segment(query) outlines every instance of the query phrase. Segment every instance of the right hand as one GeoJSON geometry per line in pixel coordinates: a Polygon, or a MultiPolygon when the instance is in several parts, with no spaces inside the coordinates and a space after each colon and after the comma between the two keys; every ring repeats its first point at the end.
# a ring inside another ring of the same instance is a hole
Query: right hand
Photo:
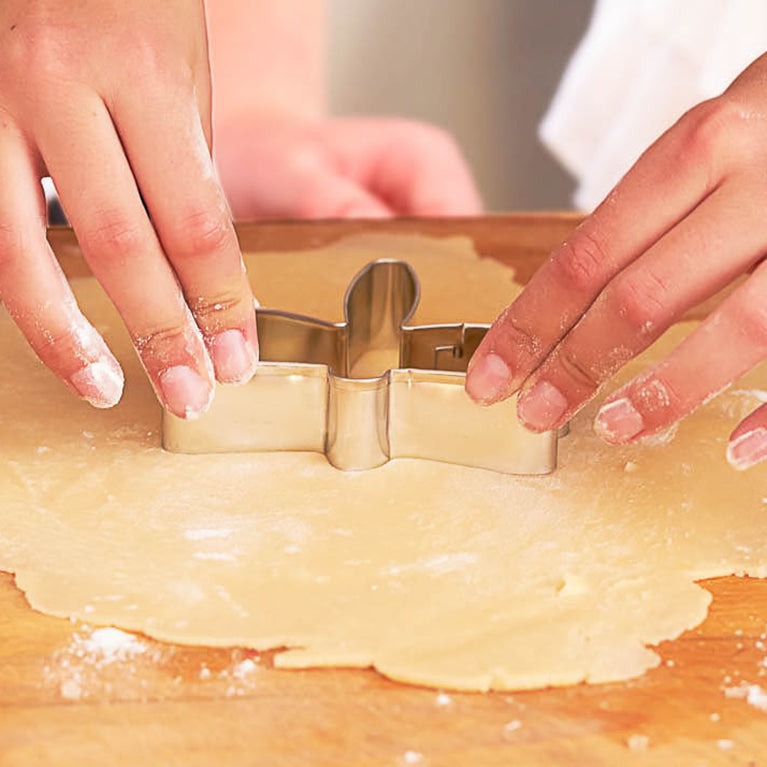
{"type": "Polygon", "coordinates": [[[245,382],[253,375],[258,357],[253,300],[225,198],[216,179],[210,153],[210,80],[203,0],[81,0],[75,4],[53,0],[5,0],[0,6],[0,298],[36,353],[72,390],[96,407],[111,407],[120,399],[124,382],[121,368],[101,337],[82,315],[47,242],[41,177],[51,175],[89,266],[120,312],[161,403],[177,416],[192,418],[203,413],[212,399],[214,381],[245,382]]]}
{"type": "MultiPolygon", "coordinates": [[[[690,110],[643,154],[605,200],[551,256],[489,330],[468,366],[467,389],[473,398],[488,405],[519,391],[518,414],[525,426],[537,432],[560,428],[593,397],[618,369],[647,348],[690,309],[742,277],[746,278],[668,356],[608,396],[596,415],[595,430],[608,444],[629,444],[666,431],[767,357],[767,261],[767,220],[764,213],[767,194],[767,53],[745,70],[723,94],[690,110]]],[[[742,421],[730,436],[726,458],[740,471],[767,459],[767,405],[761,406],[742,421]]]]}

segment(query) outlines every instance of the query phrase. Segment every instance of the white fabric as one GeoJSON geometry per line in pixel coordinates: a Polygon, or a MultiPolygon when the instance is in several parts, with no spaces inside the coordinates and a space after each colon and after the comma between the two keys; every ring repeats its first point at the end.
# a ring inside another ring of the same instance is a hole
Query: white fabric
{"type": "Polygon", "coordinates": [[[597,0],[589,29],[568,66],[558,90],[540,127],[540,139],[578,181],[573,203],[582,210],[590,210],[598,204],[648,145],[694,104],[721,93],[740,71],[767,49],[767,2],[763,0],[597,0]]]}

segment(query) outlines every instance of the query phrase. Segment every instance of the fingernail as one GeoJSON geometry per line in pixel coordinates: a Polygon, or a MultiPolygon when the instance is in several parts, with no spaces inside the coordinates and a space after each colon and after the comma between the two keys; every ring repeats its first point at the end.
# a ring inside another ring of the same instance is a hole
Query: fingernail
{"type": "Polygon", "coordinates": [[[568,409],[568,403],[566,398],[559,389],[546,381],[540,381],[534,385],[532,389],[523,396],[518,403],[517,410],[520,420],[528,427],[538,431],[545,431],[552,428],[561,418],[568,409]]]}
{"type": "Polygon", "coordinates": [[[467,372],[466,385],[466,391],[472,399],[481,403],[490,403],[505,392],[509,384],[512,374],[510,368],[500,356],[494,353],[489,353],[467,372]]]}
{"type": "Polygon", "coordinates": [[[210,343],[210,352],[214,366],[217,379],[222,383],[243,384],[250,380],[254,374],[257,362],[257,357],[246,341],[244,334],[240,330],[232,329],[220,333],[213,337],[210,343]]]}
{"type": "Polygon", "coordinates": [[[628,398],[624,397],[603,406],[599,411],[596,417],[594,427],[598,436],[608,443],[618,443],[626,441],[640,433],[644,428],[644,423],[641,415],[634,407],[632,403],[628,398]]]}
{"type": "Polygon", "coordinates": [[[767,458],[767,429],[759,427],[740,436],[729,443],[727,449],[727,460],[735,469],[742,471],[751,467],[767,458]]]}
{"type": "Polygon", "coordinates": [[[171,412],[179,417],[191,420],[198,418],[209,408],[213,398],[213,388],[197,372],[186,366],[174,366],[163,371],[159,376],[159,386],[163,402],[171,412]]]}
{"type": "Polygon", "coordinates": [[[73,374],[70,378],[70,382],[80,396],[97,408],[104,409],[112,407],[118,403],[122,395],[124,384],[124,378],[123,373],[118,363],[112,360],[102,359],[87,365],[73,374]]]}

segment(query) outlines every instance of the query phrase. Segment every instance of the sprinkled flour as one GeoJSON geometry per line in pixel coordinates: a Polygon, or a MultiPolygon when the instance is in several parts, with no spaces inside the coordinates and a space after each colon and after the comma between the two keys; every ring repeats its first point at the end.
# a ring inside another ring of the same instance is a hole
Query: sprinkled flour
{"type": "Polygon", "coordinates": [[[743,699],[750,705],[766,713],[767,713],[767,692],[757,684],[749,684],[744,682],[737,686],[725,687],[723,692],[727,698],[743,699]]]}
{"type": "Polygon", "coordinates": [[[81,630],[73,635],[69,643],[55,652],[43,670],[46,684],[57,687],[62,698],[73,701],[96,695],[108,695],[117,684],[128,684],[138,688],[134,694],[141,694],[142,688],[146,686],[146,682],[137,671],[134,661],[141,658],[149,662],[158,661],[161,656],[160,650],[135,635],[110,627],[92,630],[84,625],[81,630]]]}

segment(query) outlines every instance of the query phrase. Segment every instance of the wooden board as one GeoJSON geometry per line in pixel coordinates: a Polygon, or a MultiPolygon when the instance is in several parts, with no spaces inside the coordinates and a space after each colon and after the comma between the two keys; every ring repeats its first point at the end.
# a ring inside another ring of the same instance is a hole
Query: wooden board
{"type": "MultiPolygon", "coordinates": [[[[703,583],[715,595],[710,614],[703,626],[659,647],[664,664],[636,680],[618,684],[574,687],[509,694],[449,694],[391,683],[372,672],[346,670],[276,671],[269,655],[244,651],[172,646],[141,639],[143,652],[110,662],[96,663],[81,655],[83,626],[32,612],[9,574],[0,574],[0,765],[186,765],[357,765],[419,765],[423,767],[483,765],[767,765],[767,712],[743,699],[727,697],[724,690],[745,683],[767,687],[767,581],[724,578],[703,583]],[[258,661],[254,672],[237,674],[238,664],[247,657],[258,661]]],[[[480,252],[514,265],[523,281],[579,220],[573,215],[526,215],[450,221],[419,220],[375,223],[264,224],[240,229],[244,249],[289,249],[315,246],[361,229],[417,231],[432,235],[469,234],[480,252]]],[[[49,235],[69,275],[86,273],[70,232],[62,230],[49,235]]]]}

